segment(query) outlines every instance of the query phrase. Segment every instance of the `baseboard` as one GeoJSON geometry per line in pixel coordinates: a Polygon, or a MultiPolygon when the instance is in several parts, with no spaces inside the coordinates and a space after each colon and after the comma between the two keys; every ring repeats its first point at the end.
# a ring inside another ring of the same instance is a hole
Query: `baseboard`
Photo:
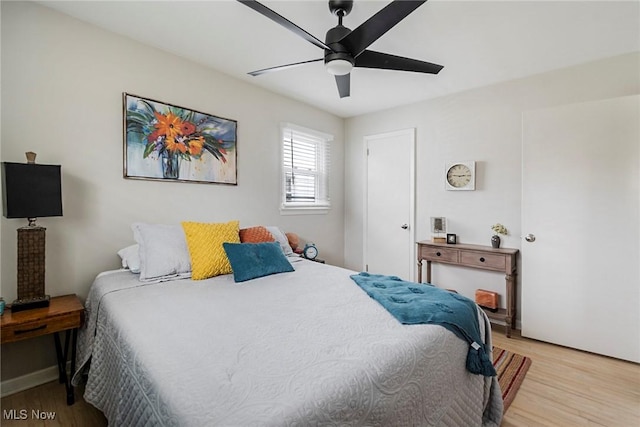
{"type": "MultiPolygon", "coordinates": [[[[56,365],[18,377],[3,381],[0,384],[0,397],[4,397],[53,381],[58,379],[58,367],[56,365]]],[[[67,362],[67,372],[69,372],[70,362],[67,362]]]]}

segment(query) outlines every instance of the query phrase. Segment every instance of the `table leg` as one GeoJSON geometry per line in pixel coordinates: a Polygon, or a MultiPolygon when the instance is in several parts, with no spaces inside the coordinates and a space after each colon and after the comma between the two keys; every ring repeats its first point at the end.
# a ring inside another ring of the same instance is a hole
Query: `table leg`
{"type": "Polygon", "coordinates": [[[74,387],[72,383],[72,379],[75,372],[76,362],[76,353],[77,335],[78,329],[74,328],[72,331],[71,364],[71,370],[67,385],[67,405],[73,405],[75,400],[74,387]]]}
{"type": "Polygon", "coordinates": [[[506,326],[505,331],[506,337],[511,338],[511,329],[515,327],[515,275],[511,274],[507,274],[505,278],[506,284],[506,300],[506,309],[507,311],[505,320],[506,326]]]}
{"type": "Polygon", "coordinates": [[[72,340],[72,351],[71,349],[72,357],[71,364],[72,376],[75,369],[76,344],[77,342],[77,329],[65,330],[64,352],[63,350],[58,332],[54,332],[54,339],[56,350],[57,361],[59,373],[59,381],[61,384],[65,384],[65,388],[67,396],[67,404],[72,405],[75,399],[74,394],[74,389],[71,383],[71,379],[66,372],[66,365],[69,354],[69,344],[72,340]]]}
{"type": "Polygon", "coordinates": [[[64,351],[62,349],[59,333],[57,332],[54,333],[54,339],[56,350],[57,361],[59,377],[59,383],[65,383],[66,373],[66,363],[69,338],[69,331],[66,331],[64,351]]]}

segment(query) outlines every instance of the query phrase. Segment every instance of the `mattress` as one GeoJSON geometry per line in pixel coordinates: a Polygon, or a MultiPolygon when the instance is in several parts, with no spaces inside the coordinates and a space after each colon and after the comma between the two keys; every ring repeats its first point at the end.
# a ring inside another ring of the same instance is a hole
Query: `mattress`
{"type": "MultiPolygon", "coordinates": [[[[86,301],[87,319],[79,334],[76,384],[87,374],[84,399],[102,411],[113,426],[301,426],[318,425],[377,426],[499,426],[502,418],[502,398],[496,378],[472,374],[464,368],[468,344],[439,325],[402,325],[349,278],[351,270],[304,260],[295,264],[295,271],[234,283],[232,274],[199,281],[187,279],[151,284],[140,283],[136,275],[124,269],[99,274],[86,301]]],[[[488,318],[478,309],[481,329],[491,349],[488,318]]]]}

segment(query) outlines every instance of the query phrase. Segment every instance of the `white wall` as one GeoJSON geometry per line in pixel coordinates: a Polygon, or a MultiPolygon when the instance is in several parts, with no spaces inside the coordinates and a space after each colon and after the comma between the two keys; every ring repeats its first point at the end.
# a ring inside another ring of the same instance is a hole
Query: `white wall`
{"type": "MultiPolygon", "coordinates": [[[[293,100],[277,95],[172,55],[97,28],[31,2],[1,2],[2,104],[1,161],[23,162],[25,151],[36,151],[38,163],[61,164],[63,173],[63,218],[40,218],[39,223],[47,228],[46,291],[52,295],[75,293],[85,298],[96,273],[120,266],[116,250],[133,243],[130,223],[137,221],[172,223],[188,220],[216,222],[239,219],[242,226],[261,224],[279,226],[317,244],[322,257],[332,264],[342,264],[343,253],[343,119],[293,100]],[[122,178],[123,155],[122,92],[131,93],[238,121],[238,186],[127,180],[122,178]],[[284,120],[334,135],[330,187],[332,209],[328,215],[279,215],[279,124],[284,120]]],[[[52,338],[2,346],[2,380],[54,364],[52,338]]],[[[1,294],[8,303],[16,297],[16,229],[26,224],[24,220],[1,219],[1,294]]]]}
{"type": "MultiPolygon", "coordinates": [[[[347,119],[345,155],[345,267],[357,270],[363,269],[363,205],[364,171],[363,136],[407,128],[416,128],[416,202],[417,240],[431,239],[429,221],[430,216],[445,216],[448,221],[449,232],[458,234],[458,242],[489,245],[492,233],[490,226],[498,221],[509,229],[509,235],[503,238],[503,247],[521,248],[520,236],[528,232],[521,229],[521,119],[523,110],[636,94],[640,92],[640,54],[635,53],[474,90],[372,114],[347,119]],[[444,170],[446,162],[476,160],[476,191],[445,191],[444,170]]],[[[435,284],[454,289],[472,298],[476,288],[483,288],[505,294],[503,275],[434,264],[432,280],[435,284]]]]}

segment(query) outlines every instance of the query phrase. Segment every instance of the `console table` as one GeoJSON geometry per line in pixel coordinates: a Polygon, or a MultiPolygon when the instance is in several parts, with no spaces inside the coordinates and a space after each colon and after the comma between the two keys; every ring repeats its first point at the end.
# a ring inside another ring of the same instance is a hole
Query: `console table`
{"type": "Polygon", "coordinates": [[[500,308],[495,312],[487,309],[483,309],[491,321],[496,320],[504,321],[506,325],[505,336],[510,337],[511,329],[515,328],[516,312],[516,293],[517,261],[516,257],[519,250],[510,248],[493,248],[489,246],[466,244],[456,244],[436,243],[428,241],[419,241],[418,246],[418,282],[422,282],[422,263],[426,260],[426,281],[431,284],[431,263],[439,263],[474,268],[505,273],[506,287],[506,308],[500,308]]]}

